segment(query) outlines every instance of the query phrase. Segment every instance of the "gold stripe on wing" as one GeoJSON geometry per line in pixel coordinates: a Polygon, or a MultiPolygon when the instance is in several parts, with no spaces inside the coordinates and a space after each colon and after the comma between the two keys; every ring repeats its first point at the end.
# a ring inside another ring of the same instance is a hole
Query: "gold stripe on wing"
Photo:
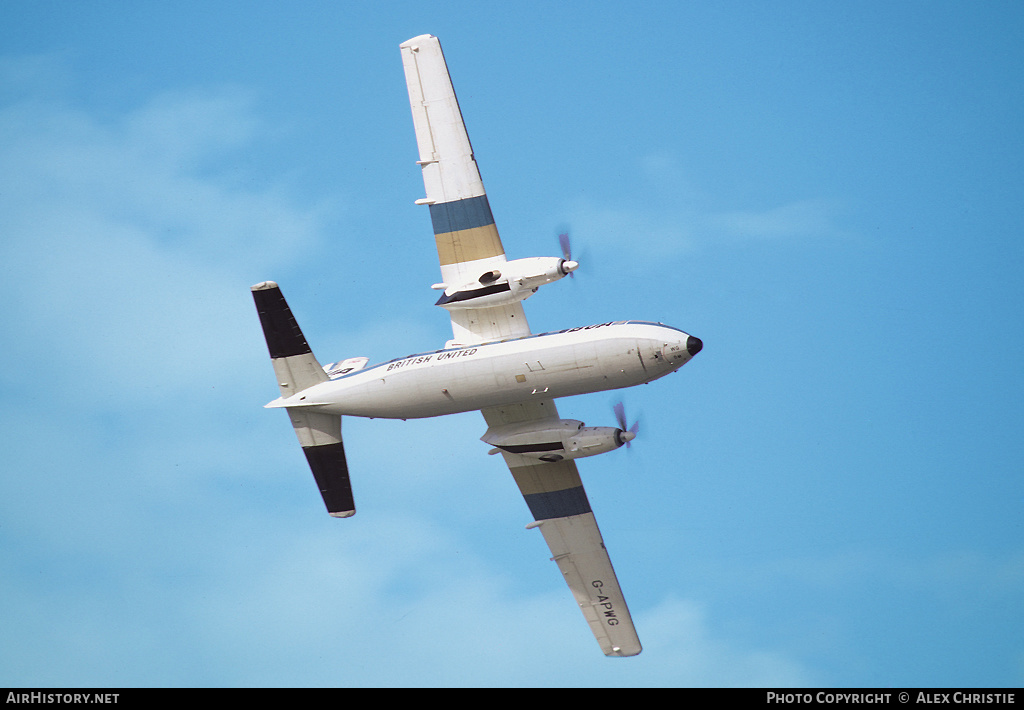
{"type": "Polygon", "coordinates": [[[504,255],[504,250],[495,224],[488,225],[450,232],[435,235],[440,264],[444,266],[504,255]]]}

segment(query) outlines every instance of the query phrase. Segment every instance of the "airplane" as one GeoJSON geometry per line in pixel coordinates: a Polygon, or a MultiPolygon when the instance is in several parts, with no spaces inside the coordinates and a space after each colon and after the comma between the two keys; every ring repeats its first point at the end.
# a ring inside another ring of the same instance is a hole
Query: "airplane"
{"type": "Polygon", "coordinates": [[[415,203],[428,206],[440,263],[441,281],[432,287],[443,292],[436,303],[450,315],[453,338],[441,348],[368,366],[368,357],[356,357],[320,366],[276,282],[266,281],[251,287],[281,395],[264,407],[287,411],[330,516],[346,519],[356,512],[341,432],[342,416],[409,419],[481,410],[487,428],[480,439],[503,457],[534,519],[526,527],[539,529],[604,655],[616,657],[639,655],[641,644],[578,472],[576,460],[630,445],[638,430],[627,426],[623,410],[617,405],[618,427],[586,427],[582,421],[560,418],[555,399],[645,384],[680,369],[704,347],[700,339],[676,328],[644,320],[615,321],[534,334],[528,326],[522,302],[543,286],[572,274],[580,265],[572,259],[567,237],[562,239],[563,256],[508,259],[496,228],[439,40],[427,33],[400,44],[426,196],[415,203]]]}

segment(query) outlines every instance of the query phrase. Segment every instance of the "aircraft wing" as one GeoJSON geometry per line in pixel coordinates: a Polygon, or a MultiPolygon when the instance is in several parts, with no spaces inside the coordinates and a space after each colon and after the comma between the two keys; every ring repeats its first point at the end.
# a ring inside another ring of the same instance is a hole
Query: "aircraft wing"
{"type": "MultiPolygon", "coordinates": [[[[429,205],[443,282],[449,286],[474,282],[504,264],[506,257],[488,201],[439,41],[432,35],[422,35],[406,41],[400,46],[410,100],[426,196],[416,203],[429,205]]],[[[450,309],[455,344],[470,344],[531,334],[520,302],[486,308],[450,309]]],[[[486,280],[478,285],[486,289],[486,280]]]]}
{"type": "MultiPolygon", "coordinates": [[[[641,653],[641,645],[574,461],[566,460],[550,463],[512,453],[501,452],[535,519],[528,527],[539,527],[556,562],[603,652],[609,656],[632,656],[641,653]]],[[[489,427],[549,418],[559,418],[553,400],[540,400],[535,402],[488,408],[481,411],[489,427]]]]}

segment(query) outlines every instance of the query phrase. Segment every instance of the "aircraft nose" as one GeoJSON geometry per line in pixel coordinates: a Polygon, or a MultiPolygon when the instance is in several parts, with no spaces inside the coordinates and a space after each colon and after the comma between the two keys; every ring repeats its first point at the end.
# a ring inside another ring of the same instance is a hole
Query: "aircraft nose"
{"type": "MultiPolygon", "coordinates": [[[[661,350],[661,354],[664,358],[664,362],[670,365],[674,368],[678,368],[687,362],[703,348],[703,343],[699,338],[683,333],[679,337],[671,339],[669,342],[665,342],[661,350]]],[[[659,355],[655,353],[655,359],[659,355]]]]}

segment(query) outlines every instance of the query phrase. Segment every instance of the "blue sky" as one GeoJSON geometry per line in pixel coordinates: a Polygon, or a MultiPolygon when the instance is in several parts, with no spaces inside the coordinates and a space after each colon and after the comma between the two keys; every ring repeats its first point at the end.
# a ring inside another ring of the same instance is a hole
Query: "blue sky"
{"type": "Polygon", "coordinates": [[[1019,3],[475,3],[423,4],[7,2],[0,6],[0,270],[5,289],[0,512],[0,684],[19,686],[487,685],[1016,686],[1024,685],[1024,481],[1022,474],[1022,207],[1024,12],[1019,3]],[[366,354],[373,361],[437,348],[451,335],[445,312],[433,306],[438,269],[422,187],[398,44],[423,32],[441,37],[501,235],[510,257],[557,255],[557,230],[570,227],[582,270],[526,302],[534,332],[625,318],[663,321],[702,337],[705,350],[679,373],[644,387],[560,401],[562,415],[606,426],[620,396],[643,427],[634,446],[581,462],[581,473],[646,650],[636,659],[605,659],[599,652],[502,462],[486,455],[479,413],[408,422],[345,419],[344,434],[360,514],[348,521],[327,517],[286,418],[261,406],[277,394],[248,286],[268,278],[278,281],[322,362],[366,354]]]}

